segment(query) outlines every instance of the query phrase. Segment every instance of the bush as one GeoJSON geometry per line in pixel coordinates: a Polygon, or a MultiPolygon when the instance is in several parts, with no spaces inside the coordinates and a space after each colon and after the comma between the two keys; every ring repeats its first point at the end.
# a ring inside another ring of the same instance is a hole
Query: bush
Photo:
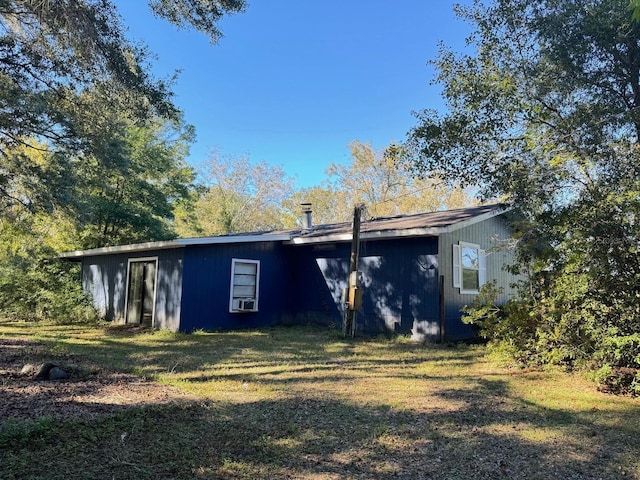
{"type": "Polygon", "coordinates": [[[5,226],[0,244],[0,310],[4,316],[10,319],[27,321],[38,320],[46,320],[64,323],[93,320],[97,318],[97,314],[88,297],[83,291],[79,280],[80,270],[79,265],[57,259],[57,252],[47,245],[41,236],[15,228],[5,226]]]}
{"type": "Polygon", "coordinates": [[[588,377],[595,381],[602,390],[618,394],[640,395],[640,333],[633,331],[636,319],[630,318],[627,309],[617,310],[595,298],[589,291],[587,276],[573,275],[558,279],[534,301],[528,296],[511,299],[502,305],[495,304],[500,292],[493,284],[485,285],[473,304],[465,309],[464,321],[477,326],[482,337],[487,339],[490,353],[504,362],[526,366],[556,365],[568,370],[577,369],[586,372],[588,377]]]}

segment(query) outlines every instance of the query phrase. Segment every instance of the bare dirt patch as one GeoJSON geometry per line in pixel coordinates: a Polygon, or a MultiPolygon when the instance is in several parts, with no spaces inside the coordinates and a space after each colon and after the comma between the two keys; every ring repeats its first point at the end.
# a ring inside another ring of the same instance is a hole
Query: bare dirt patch
{"type": "Polygon", "coordinates": [[[77,418],[82,419],[91,419],[103,415],[117,413],[133,406],[154,405],[176,402],[187,402],[195,399],[174,388],[129,374],[107,370],[91,365],[83,364],[82,360],[67,354],[59,357],[48,355],[45,344],[26,338],[14,337],[0,340],[0,424],[10,419],[33,419],[44,417],[59,419],[77,418]],[[55,363],[69,373],[69,378],[55,381],[39,381],[35,379],[39,366],[45,362],[55,363]]]}

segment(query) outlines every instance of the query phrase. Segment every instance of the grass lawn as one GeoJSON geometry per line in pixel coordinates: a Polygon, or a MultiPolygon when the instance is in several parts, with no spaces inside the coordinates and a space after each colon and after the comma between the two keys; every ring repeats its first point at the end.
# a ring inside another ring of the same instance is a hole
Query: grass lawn
{"type": "MultiPolygon", "coordinates": [[[[85,379],[106,370],[133,373],[188,393],[188,401],[143,404],[92,417],[0,419],[0,478],[5,479],[294,479],[386,479],[640,479],[640,400],[602,394],[580,377],[559,372],[512,370],[496,367],[485,359],[483,346],[416,345],[405,339],[344,340],[334,331],[309,328],[279,328],[240,332],[177,334],[82,326],[63,326],[0,322],[0,347],[27,340],[39,348],[21,348],[12,353],[14,362],[56,361],[63,365],[81,366],[85,379]]],[[[0,402],[8,402],[9,376],[0,377],[0,402]]],[[[55,386],[48,386],[47,395],[55,395],[55,386]]],[[[82,382],[81,377],[60,382],[82,382]]]]}

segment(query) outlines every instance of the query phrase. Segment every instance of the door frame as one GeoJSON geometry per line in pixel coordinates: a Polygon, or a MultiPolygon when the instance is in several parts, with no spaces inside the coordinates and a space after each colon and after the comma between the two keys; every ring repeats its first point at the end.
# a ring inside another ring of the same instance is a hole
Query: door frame
{"type": "Polygon", "coordinates": [[[131,263],[150,262],[155,262],[155,274],[153,290],[153,303],[151,321],[151,325],[154,326],[156,305],[157,290],[158,272],[158,256],[151,257],[144,257],[128,258],[127,265],[126,287],[125,294],[124,324],[129,324],[128,318],[129,310],[129,292],[131,268],[131,263]]]}

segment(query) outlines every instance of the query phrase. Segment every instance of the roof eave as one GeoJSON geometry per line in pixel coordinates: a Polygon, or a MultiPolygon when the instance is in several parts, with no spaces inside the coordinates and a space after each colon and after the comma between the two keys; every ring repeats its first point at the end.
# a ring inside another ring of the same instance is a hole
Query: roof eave
{"type": "MultiPolygon", "coordinates": [[[[438,236],[458,230],[492,218],[510,210],[506,208],[501,208],[443,227],[435,227],[404,229],[398,229],[382,231],[375,231],[361,232],[360,236],[361,240],[378,240],[398,238],[417,237],[431,237],[438,236]]],[[[303,245],[336,242],[344,242],[352,240],[352,233],[347,233],[331,234],[313,237],[293,237],[285,243],[295,245],[303,245]]]]}
{"type": "Polygon", "coordinates": [[[252,235],[247,235],[224,236],[218,237],[206,237],[198,238],[180,239],[176,240],[183,246],[203,245],[221,244],[240,243],[271,242],[277,242],[286,241],[291,239],[291,234],[263,235],[252,235]]]}
{"type": "MultiPolygon", "coordinates": [[[[418,228],[416,229],[400,229],[384,231],[377,231],[361,232],[360,237],[361,240],[377,240],[390,239],[402,237],[418,237],[423,236],[428,237],[440,235],[442,229],[434,228],[418,228]]],[[[315,237],[302,237],[292,238],[287,244],[299,245],[321,243],[352,241],[352,233],[342,233],[340,234],[333,234],[315,237]]]]}
{"type": "Polygon", "coordinates": [[[459,222],[448,226],[443,229],[442,233],[449,233],[460,229],[465,228],[505,213],[512,209],[508,207],[501,207],[482,214],[459,222]]]}
{"type": "MultiPolygon", "coordinates": [[[[302,245],[352,241],[352,232],[346,232],[316,236],[296,236],[295,232],[272,234],[252,234],[180,239],[165,241],[106,247],[84,250],[79,250],[61,253],[58,257],[62,259],[79,260],[84,257],[123,253],[129,253],[178,248],[183,248],[187,246],[265,242],[283,242],[290,245],[302,245]]],[[[456,231],[502,214],[508,212],[510,208],[499,208],[471,218],[443,227],[430,227],[422,228],[362,231],[360,237],[364,240],[378,240],[413,237],[432,237],[456,231]]]]}
{"type": "Polygon", "coordinates": [[[71,260],[78,259],[89,256],[95,256],[122,253],[141,252],[145,251],[178,248],[182,247],[177,240],[169,240],[171,241],[151,242],[147,242],[143,243],[126,245],[103,247],[91,249],[66,252],[59,254],[58,258],[71,260]]]}
{"type": "Polygon", "coordinates": [[[183,248],[187,246],[208,245],[238,243],[248,243],[273,241],[278,242],[288,240],[292,237],[288,234],[281,234],[277,235],[246,235],[214,237],[192,238],[180,239],[165,241],[134,244],[73,251],[60,254],[57,258],[72,260],[78,260],[84,257],[123,253],[130,253],[177,248],[183,248]]]}

